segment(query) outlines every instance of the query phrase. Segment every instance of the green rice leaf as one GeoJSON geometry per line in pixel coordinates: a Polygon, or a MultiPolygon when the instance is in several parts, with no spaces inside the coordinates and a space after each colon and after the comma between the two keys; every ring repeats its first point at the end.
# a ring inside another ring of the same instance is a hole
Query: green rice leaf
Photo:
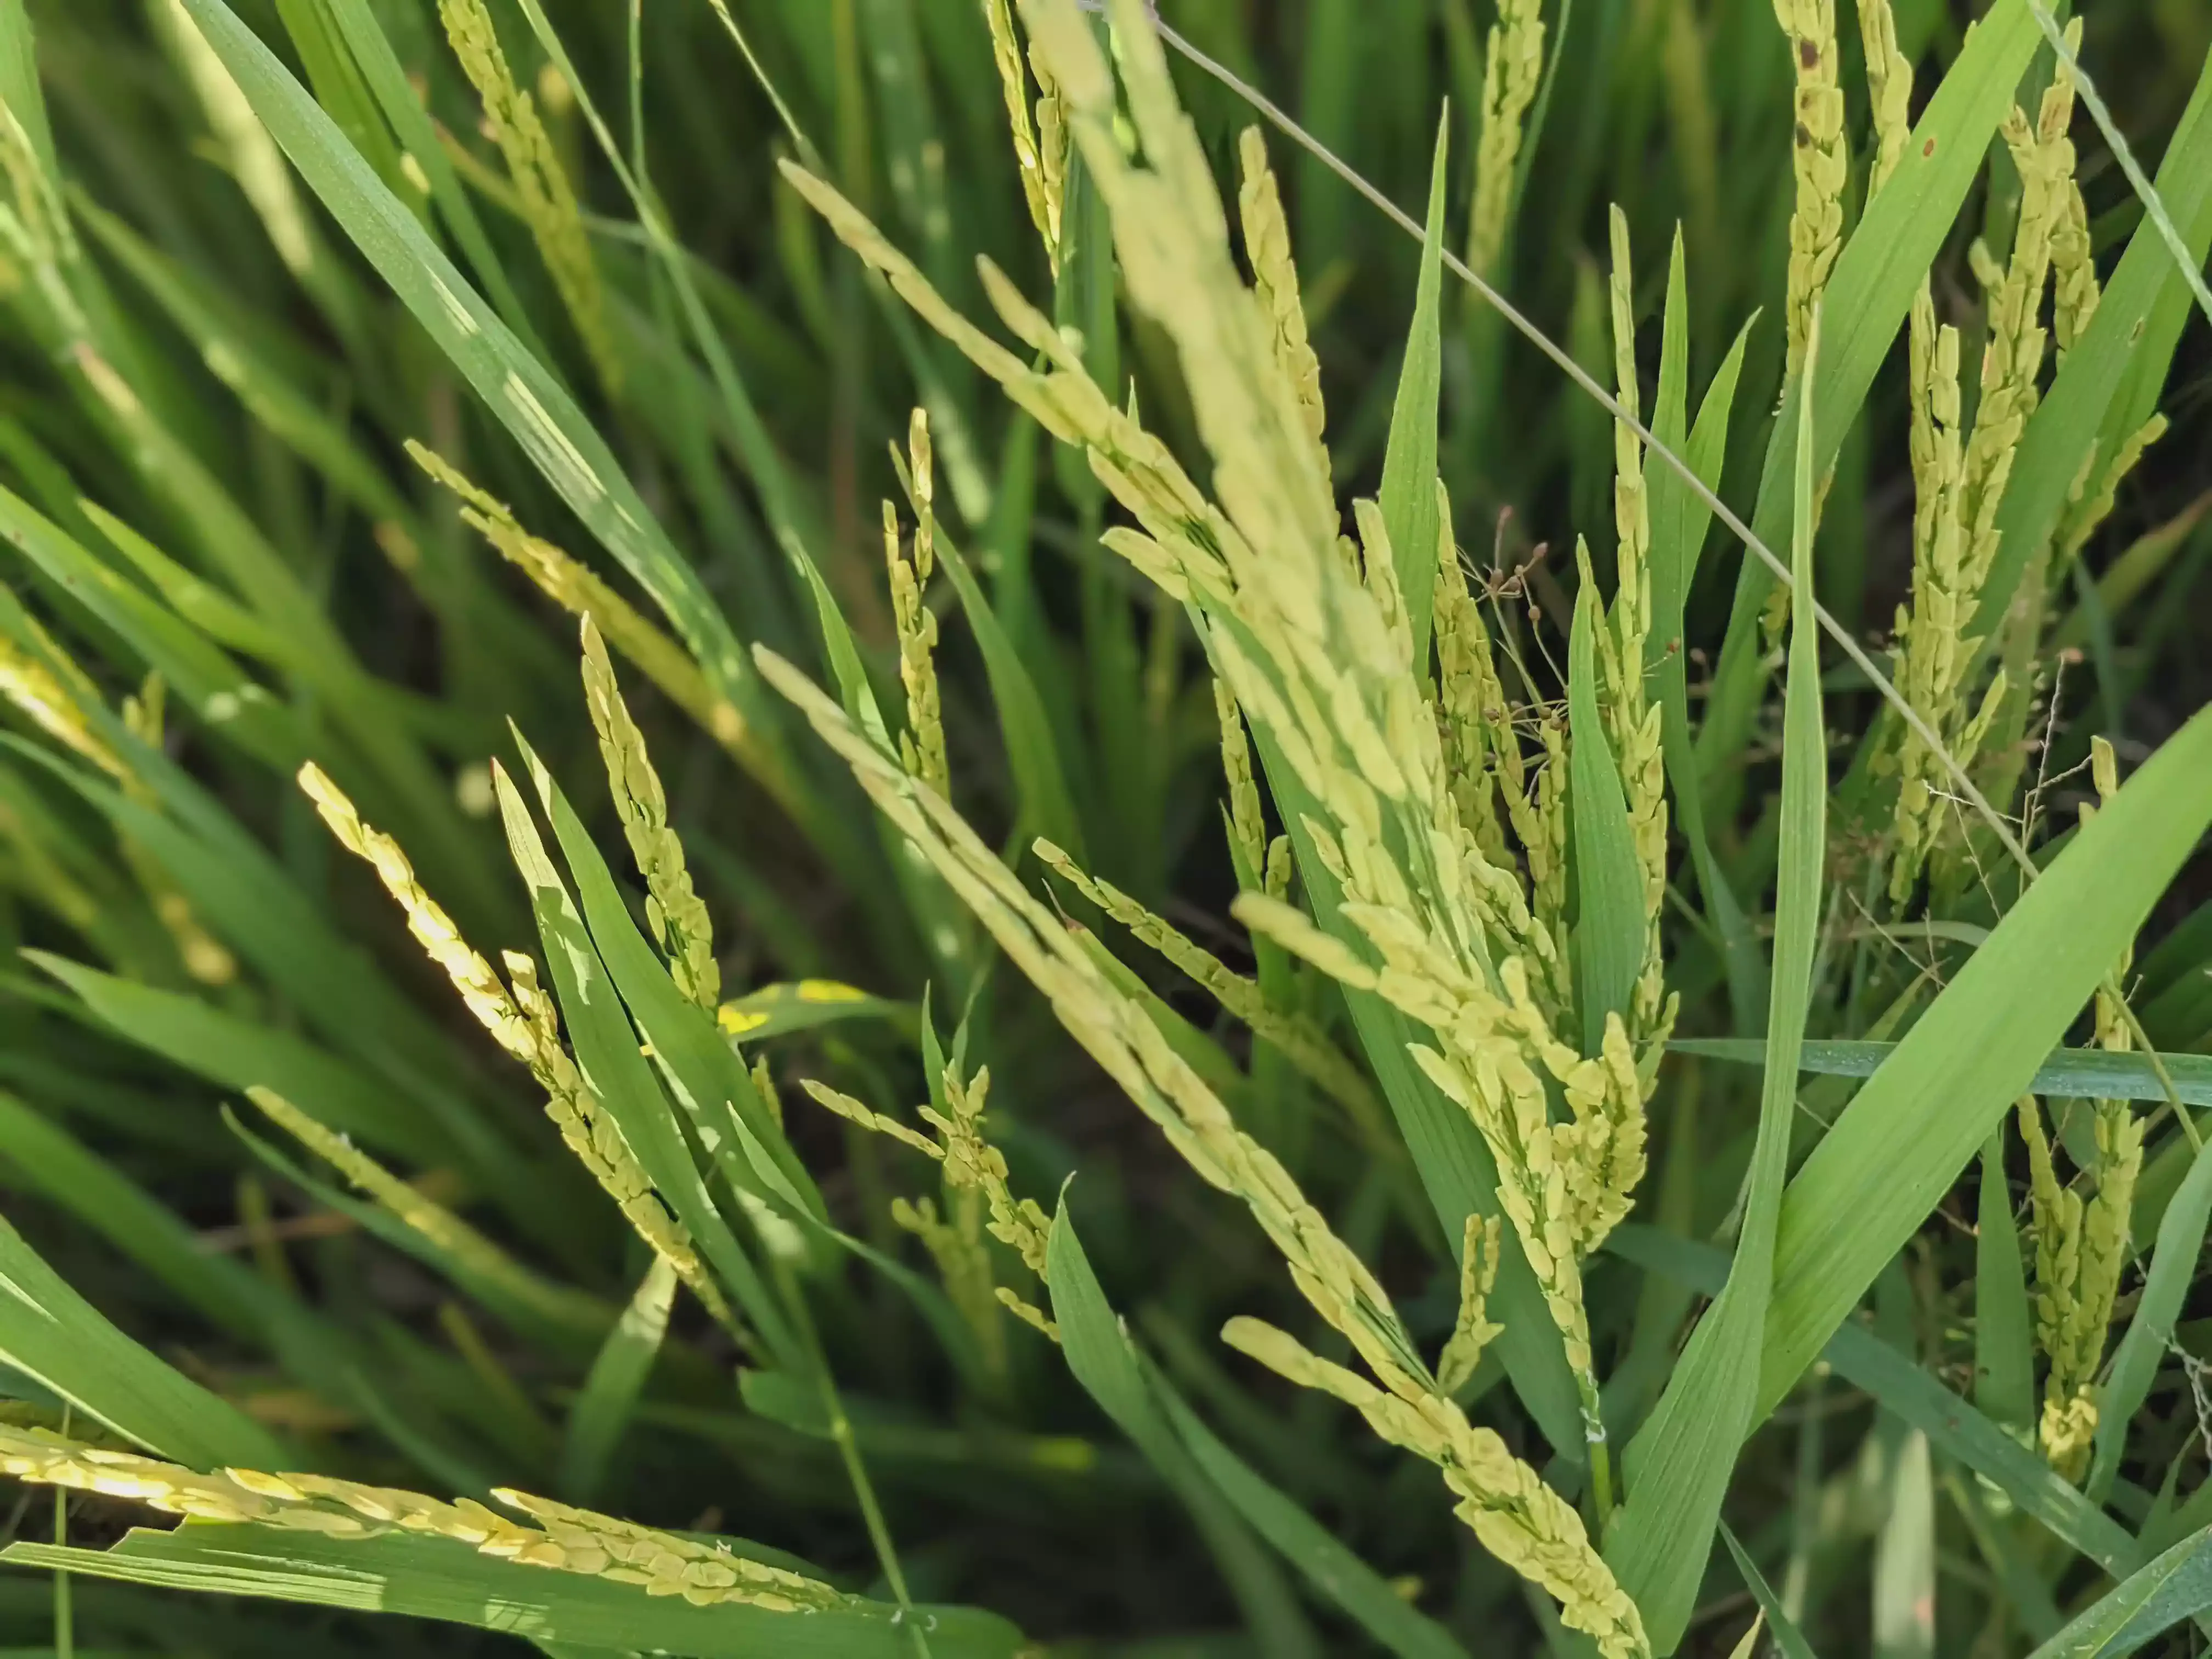
{"type": "Polygon", "coordinates": [[[1760,1395],[1761,1414],[1784,1395],[1887,1263],[1933,1208],[2009,1105],[2031,1086],[2039,1060],[2081,1010],[2212,821],[2212,712],[2202,712],[2175,734],[2071,840],[1937,998],[1800,1169],[1784,1201],[1760,1395]],[[1910,1139],[1915,1156],[1900,1163],[1894,1150],[1910,1139]]]}
{"type": "Polygon", "coordinates": [[[655,1255],[624,1312],[608,1334],[569,1412],[561,1455],[561,1490],[573,1502],[588,1505],[603,1484],[665,1337],[678,1279],[665,1260],[655,1255]]]}
{"type": "MultiPolygon", "coordinates": [[[[2139,1052],[2062,1048],[2052,1051],[2031,1076],[2022,1091],[2069,1097],[2162,1101],[2166,1097],[2148,1055],[2139,1052]]],[[[1873,1078],[1901,1046],[1894,1041],[1817,1040],[1802,1044],[1798,1064],[1803,1072],[1844,1078],[1873,1078]]],[[[2161,1052],[2158,1062],[2166,1069],[2183,1103],[2212,1106],[2212,1057],[2161,1052]]],[[[1671,1051],[1741,1064],[1764,1064],[1764,1047],[1757,1040],[1692,1038],[1670,1042],[1671,1051]]]]}
{"type": "Polygon", "coordinates": [[[1626,1013],[1644,964],[1647,939],[1643,880],[1624,793],[1598,707],[1595,633],[1601,620],[1601,605],[1585,561],[1583,583],[1577,592],[1570,647],[1571,798],[1578,915],[1572,940],[1584,1054],[1597,1054],[1608,1013],[1626,1013]]]}
{"type": "Polygon", "coordinates": [[[116,634],[140,658],[143,667],[159,672],[176,696],[206,726],[273,769],[289,771],[305,754],[307,745],[292,714],[221,648],[21,499],[0,488],[0,536],[42,577],[116,634]]]}
{"type": "Polygon", "coordinates": [[[1147,1364],[1145,1374],[1156,1398],[1197,1466],[1252,1527],[1305,1577],[1311,1587],[1336,1605],[1382,1646],[1403,1659],[1466,1659],[1466,1650],[1443,1627],[1415,1609],[1392,1584],[1224,1443],[1173,1389],[1158,1368],[1147,1364]]]}
{"type": "Polygon", "coordinates": [[[178,1371],[121,1332],[64,1281],[3,1218],[0,1219],[0,1360],[123,1436],[166,1457],[204,1467],[229,1464],[265,1468],[281,1467],[290,1456],[271,1434],[234,1406],[178,1371]]]}
{"type": "Polygon", "coordinates": [[[2107,1659],[2137,1651],[2165,1631],[2212,1607],[2212,1527],[2183,1540],[2136,1571],[2036,1650],[2029,1659],[2107,1659]]]}
{"type": "Polygon", "coordinates": [[[1436,481],[1438,448],[1437,418],[1442,374],[1440,326],[1442,258],[1450,118],[1448,108],[1438,123],[1414,313],[1394,404],[1379,498],[1412,635],[1413,662],[1419,670],[1428,660],[1440,519],[1436,481]]]}
{"type": "Polygon", "coordinates": [[[42,167],[50,177],[58,175],[58,168],[46,104],[37,67],[34,35],[24,0],[0,0],[0,100],[23,125],[42,167]]]}
{"type": "MultiPolygon", "coordinates": [[[[648,1598],[639,1587],[490,1559],[455,1540],[395,1532],[365,1539],[332,1539],[294,1529],[189,1522],[172,1532],[136,1528],[106,1552],[17,1542],[0,1556],[15,1564],[125,1583],[429,1619],[528,1638],[573,1641],[590,1649],[623,1652],[649,1649],[709,1659],[914,1659],[915,1647],[892,1606],[857,1602],[806,1614],[775,1613],[738,1603],[695,1608],[678,1597],[648,1598]]],[[[1018,1633],[996,1616],[964,1608],[921,1607],[933,1659],[1012,1659],[1022,1643],[1018,1633]]]]}
{"type": "MultiPolygon", "coordinates": [[[[1932,1445],[1991,1482],[2010,1498],[2015,1507],[2090,1559],[2116,1573],[2130,1571],[2142,1560],[2142,1550],[2128,1533],[2021,1442],[1863,1324],[1852,1322],[1836,1328],[1820,1355],[1844,1381],[1864,1391],[1905,1423],[1926,1433],[1932,1445]]],[[[1727,1262],[1720,1251],[1630,1223],[1618,1230],[1606,1247],[1624,1258],[1706,1291],[1719,1290],[1727,1262]]]]}
{"type": "Polygon", "coordinates": [[[1748,1589],[1765,1614],[1775,1644],[1785,1659],[1817,1659],[1810,1644],[1788,1613],[1780,1599],[1732,1530],[1723,1522],[1718,1530],[1748,1589]]]}
{"type": "Polygon", "coordinates": [[[725,617],[662,531],[616,459],[556,378],[515,337],[290,75],[222,0],[182,0],[260,117],[312,189],[562,498],[658,604],[717,687],[771,744],[775,718],[725,617]]]}
{"type": "Polygon", "coordinates": [[[552,361],[533,328],[438,137],[434,127],[368,0],[325,0],[328,15],[392,132],[402,154],[418,163],[430,186],[429,198],[507,325],[540,364],[552,361]]]}
{"type": "Polygon", "coordinates": [[[1249,1623],[1261,1652],[1290,1659],[1317,1659],[1322,1650],[1276,1564],[1190,1454],[1147,1384],[1135,1348],[1103,1294],[1062,1200],[1056,1211],[1049,1237],[1047,1282],[1067,1366],[1091,1396],[1123,1431],[1188,1510],[1249,1623]]]}
{"type": "Polygon", "coordinates": [[[455,1140],[417,1102],[379,1085],[307,1039],[188,995],[128,981],[45,951],[26,951],[27,959],[73,991],[100,1024],[121,1038],[228,1090],[241,1091],[256,1084],[273,1088],[331,1128],[416,1163],[432,1165],[457,1157],[455,1140]]]}
{"type": "MultiPolygon", "coordinates": [[[[1751,1426],[1774,1268],[1774,1249],[1796,1104],[1797,1050],[1802,1042],[1820,919],[1828,771],[1815,622],[1808,605],[1793,611],[1784,713],[1779,866],[1765,1076],[1742,1222],[1726,1286],[1693,1332],[1653,1415],[1624,1454],[1627,1498],[1607,1540],[1607,1559],[1641,1611],[1656,1653],[1673,1652],[1693,1611],[1730,1476],[1751,1426]]],[[[1796,459],[1791,571],[1802,592],[1812,591],[1814,522],[1812,431],[1801,427],[1796,459]]],[[[1817,310],[1806,351],[1806,382],[1814,384],[1822,327],[1817,310]]],[[[1584,806],[1577,777],[1577,826],[1584,806]]]]}
{"type": "Polygon", "coordinates": [[[1982,1152],[1976,1236],[1976,1270],[1974,1306],[1975,1399],[1986,1415],[2014,1432],[2026,1443],[2035,1425],[2031,1322],[2021,1241],[2003,1164],[2002,1129],[1993,1133],[1982,1152]]]}
{"type": "Polygon", "coordinates": [[[206,1321],[251,1342],[261,1341],[282,1298],[271,1287],[234,1259],[204,1250],[193,1230],[170,1209],[58,1123],[12,1094],[0,1091],[0,1156],[8,1164],[7,1185],[17,1189],[33,1188],[106,1238],[147,1273],[164,1283],[206,1321]]]}

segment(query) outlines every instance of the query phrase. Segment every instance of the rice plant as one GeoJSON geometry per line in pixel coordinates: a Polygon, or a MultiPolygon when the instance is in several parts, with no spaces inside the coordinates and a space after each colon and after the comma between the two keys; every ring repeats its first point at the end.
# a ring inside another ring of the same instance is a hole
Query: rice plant
{"type": "Polygon", "coordinates": [[[2212,1632],[2212,1395],[2197,1264],[2212,1218],[2212,716],[2204,714],[2212,14],[2185,3],[1822,0],[0,0],[0,1473],[9,1478],[0,1651],[62,1655],[1247,1656],[2190,1654],[2212,1632]]]}

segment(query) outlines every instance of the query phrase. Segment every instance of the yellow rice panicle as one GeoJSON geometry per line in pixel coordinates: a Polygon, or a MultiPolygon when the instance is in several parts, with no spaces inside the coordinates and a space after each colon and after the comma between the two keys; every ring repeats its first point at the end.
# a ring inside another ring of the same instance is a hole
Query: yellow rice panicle
{"type": "Polygon", "coordinates": [[[720,1006],[720,971],[713,950],[711,921],[690,878],[680,839],[668,823],[665,793],[637,725],[629,711],[594,619],[586,613],[580,623],[582,674],[586,700],[613,798],[635,862],[647,887],[646,911],[648,925],[667,958],[671,977],[685,997],[711,1013],[720,1006]]]}
{"type": "Polygon", "coordinates": [[[678,1595],[695,1605],[744,1604],[766,1611],[795,1613],[836,1607],[842,1599],[830,1585],[706,1545],[512,1490],[499,1489],[492,1495],[538,1524],[520,1523],[466,1498],[447,1502],[410,1492],[307,1474],[273,1474],[235,1468],[205,1474],[128,1451],[75,1440],[41,1428],[0,1425],[0,1472],[22,1481],[100,1493],[209,1524],[253,1524],[360,1540],[397,1533],[449,1538],[495,1559],[635,1586],[649,1595],[678,1595]]]}
{"type": "Polygon", "coordinates": [[[1791,224],[1787,304],[1788,367],[1794,374],[1802,359],[1814,307],[1824,291],[1842,241],[1844,194],[1848,169],[1844,101],[1838,78],[1838,53],[1833,0],[1774,0],[1775,15],[1789,42],[1796,81],[1792,155],[1796,195],[1791,224]]]}
{"type": "Polygon", "coordinates": [[[1498,18],[1488,32],[1485,51],[1485,72],[1467,263],[1480,276],[1490,276],[1503,251],[1511,218],[1518,164],[1527,114],[1538,93],[1542,72],[1545,32],[1540,0],[1499,0],[1498,18]]]}
{"type": "Polygon", "coordinates": [[[481,100],[488,135],[501,150],[539,253],[604,386],[618,392],[623,380],[622,361],[609,326],[598,268],[574,189],[530,93],[516,85],[484,0],[439,0],[439,9],[449,44],[481,100]]]}
{"type": "Polygon", "coordinates": [[[535,962],[520,953],[505,952],[512,994],[485,958],[467,944],[450,916],[422,887],[405,854],[392,838],[362,822],[352,802],[312,761],[301,769],[298,782],[339,843],[369,864],[405,915],[410,933],[453,984],[471,1012],[507,1054],[525,1065],[546,1093],[548,1114],[565,1142],[647,1243],[663,1256],[720,1322],[732,1323],[728,1305],[698,1257],[684,1229],[664,1207],[627,1141],[561,1042],[556,1009],[538,981],[535,962]]]}
{"type": "Polygon", "coordinates": [[[460,501],[460,517],[556,604],[578,618],[589,615],[605,641],[712,736],[775,794],[781,782],[736,708],[716,694],[692,657],[679,643],[642,616],[598,575],[561,548],[524,530],[507,507],[483,491],[437,453],[410,439],[404,447],[419,468],[460,501]]]}
{"type": "Polygon", "coordinates": [[[1318,360],[1310,346],[1288,226],[1276,178],[1268,162],[1265,144],[1257,127],[1246,127],[1240,139],[1241,185],[1238,202],[1243,241],[1255,280],[1255,291],[1271,326],[1274,358],[1291,383],[1307,429],[1315,442],[1317,464],[1326,477],[1331,466],[1324,439],[1326,417],[1318,360]]]}

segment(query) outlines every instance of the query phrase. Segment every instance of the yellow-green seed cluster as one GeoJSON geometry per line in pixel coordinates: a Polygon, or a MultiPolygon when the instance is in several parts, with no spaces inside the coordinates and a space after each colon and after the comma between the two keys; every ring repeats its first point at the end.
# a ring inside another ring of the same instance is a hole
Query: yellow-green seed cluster
{"type": "Polygon", "coordinates": [[[1070,144],[1064,112],[1048,69],[1031,53],[1027,72],[1009,0],[983,0],[1025,201],[1055,276],[1060,265],[1070,144]],[[1029,75],[1035,75],[1040,94],[1032,115],[1029,91],[1029,75]]]}
{"type": "Polygon", "coordinates": [[[665,954],[671,978],[684,996],[711,1013],[720,1006],[720,970],[713,951],[711,925],[705,905],[694,889],[680,840],[667,821],[665,795],[639,729],[627,708],[594,619],[587,614],[581,621],[582,677],[587,702],[614,800],[634,860],[648,889],[646,910],[649,927],[665,954]]]}
{"type": "Polygon", "coordinates": [[[535,961],[518,952],[503,953],[509,983],[503,985],[488,961],[465,941],[450,916],[421,885],[410,860],[393,839],[363,823],[353,804],[314,763],[301,769],[298,781],[339,842],[370,865],[406,916],[411,934],[453,983],[471,1012],[509,1054],[526,1066],[547,1096],[547,1112],[568,1146],[652,1249],[665,1258],[719,1322],[729,1323],[732,1316],[718,1287],[704,1268],[684,1228],[665,1207],[625,1137],[562,1044],[555,1002],[538,982],[535,961]]]}
{"type": "Polygon", "coordinates": [[[1378,1370],[1383,1387],[1309,1351],[1285,1332],[1255,1319],[1238,1318],[1224,1329],[1224,1340],[1295,1383],[1332,1395],[1358,1410],[1378,1437],[1436,1465],[1458,1503],[1456,1512],[1493,1556],[1551,1594],[1562,1605],[1564,1623],[1592,1637],[1607,1659],[1649,1652],[1639,1614],[1588,1540],[1581,1518],[1528,1464],[1515,1457],[1495,1431],[1472,1425],[1444,1393],[1391,1367],[1378,1370]]]}
{"type": "Polygon", "coordinates": [[[606,642],[726,748],[775,793],[779,778],[735,707],[714,691],[692,655],[567,551],[524,530],[506,505],[482,490],[443,457],[410,439],[407,452],[428,477],[458,497],[462,521],[478,532],[553,601],[578,618],[589,616],[606,642]]]}
{"type": "Polygon", "coordinates": [[[1480,129],[1478,139],[1467,263],[1480,276],[1490,276],[1503,250],[1510,223],[1519,158],[1527,114],[1538,93],[1541,77],[1545,32],[1540,0],[1499,0],[1498,18],[1489,30],[1486,45],[1480,129]]]}
{"type": "Polygon", "coordinates": [[[1315,443],[1316,462],[1326,477],[1331,466],[1324,440],[1326,416],[1318,358],[1311,348],[1287,222],[1276,177],[1267,160],[1264,141],[1257,127],[1247,127],[1240,137],[1241,185],[1238,199],[1240,226],[1257,296],[1272,331],[1271,342],[1274,359],[1290,383],[1306,428],[1315,443]]]}
{"type": "Polygon", "coordinates": [[[302,1473],[273,1474],[234,1468],[208,1474],[109,1447],[88,1444],[40,1428],[0,1425],[0,1472],[23,1481],[93,1492],[205,1522],[263,1525],[343,1539],[368,1539],[396,1532],[447,1538],[491,1558],[635,1586],[654,1596],[680,1596],[692,1605],[744,1604],[768,1611],[794,1613],[834,1607],[841,1598],[830,1585],[727,1551],[518,1492],[499,1488],[493,1496],[538,1523],[527,1526],[465,1497],[447,1502],[414,1492],[302,1473]]]}
{"type": "Polygon", "coordinates": [[[1291,873],[1291,841],[1287,834],[1268,840],[1262,805],[1243,720],[1232,692],[1217,677],[1212,684],[1228,794],[1227,823],[1241,885],[1280,898],[1287,896],[1291,873]]]}
{"type": "MultiPolygon", "coordinates": [[[[1064,1026],[1161,1129],[1181,1156],[1208,1182],[1240,1198],[1288,1263],[1293,1281],[1311,1304],[1370,1361],[1379,1359],[1394,1376],[1419,1378],[1426,1372],[1382,1289],[1269,1152],[1235,1126],[1226,1109],[1139,1006],[1112,984],[1084,950],[942,799],[915,787],[903,770],[859,732],[839,707],[781,659],[763,653],[763,672],[845,759],[884,814],[921,849],[1028,978],[1047,996],[1064,1026]]],[[[1604,1650],[1620,1656],[1645,1652],[1632,1608],[1620,1611],[1620,1594],[1570,1510],[1555,1500],[1530,1512],[1527,1526],[1510,1533],[1486,1520],[1477,1526],[1486,1544],[1518,1565],[1536,1559],[1565,1564],[1553,1579],[1575,1595],[1565,1616],[1583,1628],[1617,1633],[1604,1650]]],[[[1541,1482],[1507,1455],[1502,1466],[1474,1456],[1460,1467],[1466,1487],[1487,1492],[1508,1513],[1541,1482]]],[[[1325,957],[1335,941],[1315,930],[1312,954],[1325,957]]],[[[1285,906],[1290,933],[1313,924],[1285,906]]]]}
{"type": "Polygon", "coordinates": [[[1814,309],[1828,280],[1842,242],[1844,201],[1848,159],[1833,0],[1774,0],[1776,17],[1790,45],[1795,76],[1792,156],[1795,191],[1787,289],[1788,365],[1793,373],[1802,359],[1814,309]]]}
{"type": "Polygon", "coordinates": [[[1504,1328],[1486,1317],[1487,1297],[1494,1288],[1501,1243],[1500,1220],[1469,1213],[1463,1230],[1458,1309],[1453,1330],[1441,1353],[1436,1370],[1437,1387],[1446,1396],[1454,1395],[1473,1378],[1486,1346],[1504,1328]]]}
{"type": "Polygon", "coordinates": [[[1912,69],[1900,50],[1891,0],[1861,0],[1857,7],[1876,144],[1867,191],[1869,202],[1887,181],[1904,155],[1911,129],[1910,100],[1912,85],[1912,69]]]}
{"type": "MultiPolygon", "coordinates": [[[[1662,740],[1662,709],[1648,695],[1644,676],[1651,615],[1650,507],[1643,466],[1643,443],[1628,421],[1615,421],[1614,507],[1617,541],[1617,592],[1607,625],[1598,630],[1598,655],[1604,683],[1603,711],[1623,789],[1644,884],[1647,924],[1645,957],[1631,1005],[1627,1036],[1640,1054],[1655,1054],[1671,1033],[1675,1009],[1664,988],[1660,926],[1666,899],[1668,823],[1662,740]]],[[[1632,421],[1641,412],[1633,321],[1633,280],[1626,216],[1616,204],[1611,213],[1612,276],[1609,287],[1617,398],[1632,421]]]]}
{"type": "MultiPolygon", "coordinates": [[[[939,1162],[954,1213],[948,1221],[930,1200],[895,1200],[894,1220],[920,1238],[938,1262],[955,1300],[963,1310],[994,1300],[1056,1341],[1059,1331],[1049,1319],[1012,1289],[994,1285],[975,1224],[1011,1248],[1039,1280],[1044,1276],[1049,1221],[1035,1200],[1013,1197],[1005,1157],[987,1138],[982,1127],[990,1080],[987,1067],[963,1082],[956,1066],[948,1066],[940,1079],[949,1114],[926,1104],[916,1109],[936,1135],[934,1139],[812,1079],[802,1085],[816,1103],[863,1127],[891,1138],[939,1162]]],[[[979,1320],[978,1326],[994,1340],[995,1328],[979,1320]]]]}
{"type": "MultiPolygon", "coordinates": [[[[2020,1103],[2019,1117],[2031,1168],[2031,1227],[2035,1258],[2034,1308],[2038,1342],[2049,1360],[2038,1436],[2047,1461],[2067,1479],[2078,1481],[2087,1469],[2099,1416],[2095,1389],[2119,1285],[2130,1250],[2132,1200],[2142,1161],[2145,1122],[2124,1099],[2094,1102],[2089,1197],[2060,1183],[2037,1103],[2031,1096],[2020,1103]]],[[[2097,1046],[2109,1052],[2126,1052],[2134,1047],[2133,1030],[2118,994],[2133,963],[2130,950],[2095,997],[2094,1032],[2097,1046]]],[[[2117,763],[2109,742],[2093,738],[2092,777],[2100,802],[2118,792],[2117,763]]],[[[2085,823],[2096,809],[2084,805],[2085,823]]]]}
{"type": "MultiPolygon", "coordinates": [[[[1937,324],[1932,290],[1924,283],[1911,313],[1911,451],[1916,492],[1912,593],[1898,618],[1899,689],[1956,759],[1973,761],[2003,704],[2008,681],[2002,668],[1976,702],[1966,681],[1982,641],[1968,633],[1999,550],[1998,510],[2027,422],[2036,407],[2048,337],[2039,316],[2059,247],[2069,262],[2071,294],[2064,313],[2069,332],[2094,303],[2084,283],[2086,251],[2072,236],[2074,149],[2066,133],[2074,106],[2074,83],[2062,64],[2042,99],[2035,122],[2015,108],[2002,130],[2021,180],[2022,194],[2010,258],[2002,266],[1979,246],[1976,263],[1988,291],[1989,335],[1980,367],[1980,398],[1969,431],[1961,411],[1960,334],[1953,325],[1937,324]]],[[[1943,835],[1936,793],[1942,774],[1934,751],[1907,730],[1895,760],[1899,785],[1890,891],[1894,900],[1905,898],[1943,835]]]]}
{"type": "Polygon", "coordinates": [[[574,189],[530,93],[515,83],[484,0],[439,0],[439,9],[451,48],[481,100],[488,135],[500,149],[539,252],[602,382],[612,391],[623,383],[622,362],[608,324],[599,271],[574,189]]]}
{"type": "Polygon", "coordinates": [[[933,462],[927,412],[917,406],[911,416],[907,470],[919,519],[909,548],[903,544],[897,514],[890,501],[883,503],[883,534],[899,654],[899,672],[907,704],[907,726],[899,741],[908,769],[941,793],[949,790],[950,783],[934,653],[939,638],[939,622],[924,600],[934,567],[933,462]]]}

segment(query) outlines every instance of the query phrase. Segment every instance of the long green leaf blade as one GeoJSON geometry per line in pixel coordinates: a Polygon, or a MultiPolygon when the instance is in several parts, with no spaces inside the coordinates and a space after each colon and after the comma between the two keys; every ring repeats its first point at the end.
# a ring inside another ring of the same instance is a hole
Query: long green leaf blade
{"type": "Polygon", "coordinates": [[[1437,548],[1440,529],[1436,478],[1438,451],[1437,419],[1442,382],[1440,321],[1443,240],[1449,127],[1448,110],[1437,130],[1415,307],[1394,405],[1379,498],[1412,635],[1413,663],[1426,663],[1431,634],[1437,548]]]}
{"type": "MultiPolygon", "coordinates": [[[[1657,1653],[1672,1653],[1693,1612],[1729,1478],[1753,1419],[1763,1335],[1773,1279],[1774,1248],[1796,1103],[1797,1050],[1803,1038],[1820,915],[1828,770],[1815,623],[1807,605],[1793,613],[1784,714],[1784,769],[1775,946],[1765,1047],[1767,1059],[1743,1222],[1727,1285],[1695,1330],[1651,1419],[1625,1455],[1629,1498],[1607,1542],[1607,1559],[1640,1609],[1657,1653]]],[[[1802,592],[1812,591],[1814,523],[1812,428],[1801,426],[1796,462],[1791,572],[1802,592]]],[[[1805,358],[1805,383],[1814,386],[1820,330],[1817,312],[1805,358]]]]}

